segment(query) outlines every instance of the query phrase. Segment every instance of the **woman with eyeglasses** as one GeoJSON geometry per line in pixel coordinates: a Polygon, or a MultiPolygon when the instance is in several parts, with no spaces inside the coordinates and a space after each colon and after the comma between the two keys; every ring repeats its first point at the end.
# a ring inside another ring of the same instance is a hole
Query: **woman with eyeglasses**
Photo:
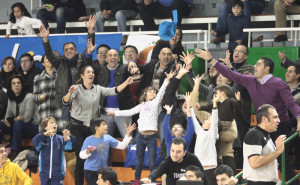
{"type": "Polygon", "coordinates": [[[0,130],[1,128],[0,137],[0,142],[2,142],[3,137],[4,133],[12,135],[12,139],[11,148],[12,149],[11,160],[15,158],[19,152],[21,148],[21,141],[23,137],[29,138],[33,138],[38,132],[38,116],[36,111],[36,105],[34,102],[34,97],[32,93],[28,93],[26,86],[24,86],[24,82],[21,76],[12,76],[8,82],[10,85],[7,90],[8,100],[8,104],[5,119],[0,121],[0,130]]]}

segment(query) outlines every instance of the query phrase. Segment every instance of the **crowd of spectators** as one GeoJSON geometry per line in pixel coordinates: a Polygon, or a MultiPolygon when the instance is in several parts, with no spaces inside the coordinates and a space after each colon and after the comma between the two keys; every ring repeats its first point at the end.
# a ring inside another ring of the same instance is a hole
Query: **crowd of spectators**
{"type": "MultiPolygon", "coordinates": [[[[134,1],[102,0],[100,10],[96,15],[91,15],[86,23],[87,31],[86,49],[82,53],[78,53],[75,43],[67,42],[63,44],[63,56],[50,45],[48,20],[57,22],[57,33],[64,33],[66,20],[76,20],[80,16],[85,14],[82,0],[59,1],[55,0],[44,1],[43,8],[37,12],[37,18],[42,21],[33,20],[22,3],[17,3],[12,6],[12,12],[6,36],[9,39],[11,26],[40,24],[38,36],[43,44],[45,53],[41,60],[43,69],[37,67],[32,55],[28,53],[21,54],[19,61],[21,67],[17,69],[17,60],[9,55],[2,60],[0,74],[0,143],[10,143],[11,151],[9,157],[12,161],[22,150],[21,142],[24,137],[33,139],[34,148],[40,152],[40,170],[41,184],[61,184],[65,174],[64,163],[64,155],[68,156],[70,150],[76,153],[72,155],[73,163],[69,170],[74,171],[75,185],[83,185],[84,177],[89,184],[117,184],[115,172],[107,167],[110,163],[109,148],[125,149],[131,141],[137,143],[134,185],[153,182],[160,176],[167,175],[163,180],[168,185],[175,185],[177,180],[192,180],[201,181],[206,185],[236,184],[238,180],[233,177],[237,168],[243,169],[248,185],[276,184],[279,180],[278,171],[281,167],[280,156],[283,151],[294,151],[296,156],[295,167],[299,168],[300,161],[299,138],[295,139],[291,144],[283,145],[284,140],[295,132],[300,132],[300,86],[300,67],[299,60],[292,62],[283,51],[278,53],[282,65],[287,71],[285,77],[287,84],[281,79],[273,76],[274,63],[270,58],[261,57],[254,66],[247,63],[247,58],[251,54],[245,45],[247,36],[241,30],[250,26],[250,15],[262,12],[265,4],[264,0],[225,1],[220,6],[216,31],[212,30],[216,37],[212,43],[222,42],[226,33],[230,33],[230,42],[224,59],[216,60],[208,50],[197,49],[193,52],[184,52],[184,47],[181,42],[183,35],[180,27],[182,18],[189,15],[192,2],[184,0],[158,1],[145,0],[139,9],[134,1]],[[178,10],[178,23],[174,37],[168,41],[159,40],[155,45],[149,62],[140,61],[137,46],[127,45],[124,49],[124,56],[127,63],[121,64],[119,52],[104,44],[97,47],[95,43],[95,32],[104,31],[104,21],[118,20],[118,31],[126,31],[126,20],[135,17],[139,11],[146,30],[157,30],[153,19],[170,17],[174,8],[178,10]],[[193,60],[197,57],[205,60],[212,65],[207,76],[196,74],[193,69],[193,60]],[[186,76],[193,91],[186,93],[183,100],[177,98],[176,94],[183,76],[186,76]],[[141,177],[146,146],[147,148],[151,174],[146,178],[141,177]],[[250,130],[251,104],[253,103],[257,118],[257,126],[250,130]],[[161,150],[162,162],[157,166],[156,161],[158,137],[161,142],[161,150]],[[121,142],[114,139],[116,127],[124,140],[121,142]],[[97,50],[97,60],[92,60],[93,51],[97,50]],[[208,104],[199,101],[199,95],[203,96],[208,104]]],[[[285,17],[285,13],[297,13],[298,0],[276,0],[275,5],[275,16],[285,17]]],[[[19,169],[8,158],[4,146],[0,145],[0,169],[8,166],[15,171],[19,169]]],[[[5,168],[6,175],[11,182],[23,180],[25,184],[31,184],[31,179],[19,171],[17,175],[5,168]]],[[[290,156],[286,154],[286,178],[291,179],[295,173],[291,163],[290,156]]],[[[286,32],[279,33],[274,41],[286,41],[286,32]]],[[[286,20],[276,19],[276,27],[284,27],[286,20]]],[[[19,35],[32,33],[20,29],[19,35]]],[[[291,184],[298,184],[297,180],[291,184]]]]}

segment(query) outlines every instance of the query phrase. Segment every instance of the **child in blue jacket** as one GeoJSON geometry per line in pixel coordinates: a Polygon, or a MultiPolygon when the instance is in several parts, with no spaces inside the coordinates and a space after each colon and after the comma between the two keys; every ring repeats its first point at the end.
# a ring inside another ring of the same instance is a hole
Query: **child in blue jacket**
{"type": "Polygon", "coordinates": [[[63,132],[63,136],[57,134],[57,126],[56,119],[52,117],[48,117],[41,121],[40,126],[46,131],[37,135],[32,139],[34,148],[40,152],[39,163],[39,172],[41,185],[51,184],[52,185],[62,185],[66,170],[65,166],[66,163],[64,155],[64,150],[72,150],[76,143],[76,138],[70,134],[70,131],[66,129],[63,132]]]}

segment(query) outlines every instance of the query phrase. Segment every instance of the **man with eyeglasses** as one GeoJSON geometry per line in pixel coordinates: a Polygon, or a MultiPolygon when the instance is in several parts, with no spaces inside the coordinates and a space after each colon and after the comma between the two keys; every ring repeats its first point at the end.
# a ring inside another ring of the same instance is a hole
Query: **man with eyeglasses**
{"type": "Polygon", "coordinates": [[[107,52],[111,49],[108,45],[104,44],[101,44],[101,45],[97,47],[97,60],[94,60],[93,62],[98,65],[101,65],[105,63],[106,62],[107,52]]]}
{"type": "Polygon", "coordinates": [[[20,60],[21,67],[20,68],[21,74],[24,79],[26,86],[27,84],[28,90],[31,94],[33,91],[33,83],[35,76],[41,73],[41,69],[35,66],[35,65],[34,61],[33,56],[29,55],[31,54],[25,53],[21,55],[20,60]]]}
{"type": "MultiPolygon", "coordinates": [[[[242,168],[243,166],[243,145],[242,145],[244,138],[250,127],[251,121],[251,107],[252,101],[250,96],[246,88],[238,83],[234,83],[232,87],[233,91],[234,92],[238,91],[241,92],[241,99],[243,103],[242,108],[241,110],[236,110],[236,117],[237,127],[239,135],[238,141],[237,139],[234,145],[235,147],[235,157],[237,161],[237,168],[242,168]]],[[[220,61],[223,61],[227,66],[229,68],[241,74],[247,74],[252,75],[254,71],[254,67],[248,63],[247,64],[247,59],[249,52],[248,48],[244,45],[238,45],[234,50],[233,57],[233,61],[230,61],[230,55],[229,51],[226,52],[226,56],[225,59],[220,59],[220,61]]]]}
{"type": "MultiPolygon", "coordinates": [[[[292,112],[293,116],[297,119],[297,131],[300,132],[300,108],[293,96],[289,87],[282,79],[273,76],[274,63],[271,59],[263,57],[258,60],[254,66],[254,75],[248,75],[240,74],[231,70],[230,69],[214,59],[208,51],[204,51],[199,49],[196,49],[197,56],[204,59],[211,63],[221,74],[230,79],[242,85],[247,89],[249,93],[253,103],[256,110],[263,104],[269,104],[275,107],[279,115],[280,121],[277,131],[272,133],[271,137],[274,142],[279,135],[285,135],[289,137],[291,133],[291,128],[290,119],[288,114],[288,110],[292,112]]],[[[285,158],[286,166],[286,174],[287,180],[291,179],[295,175],[291,165],[290,161],[288,157],[285,158]]],[[[281,169],[281,157],[278,158],[279,164],[279,169],[281,169]]],[[[297,184],[299,182],[295,181],[293,184],[297,184]]]]}
{"type": "Polygon", "coordinates": [[[0,184],[10,184],[14,185],[21,184],[23,181],[24,185],[32,185],[33,183],[31,178],[22,170],[18,164],[14,163],[11,162],[7,157],[7,153],[4,145],[0,145],[0,169],[1,173],[0,184]]]}

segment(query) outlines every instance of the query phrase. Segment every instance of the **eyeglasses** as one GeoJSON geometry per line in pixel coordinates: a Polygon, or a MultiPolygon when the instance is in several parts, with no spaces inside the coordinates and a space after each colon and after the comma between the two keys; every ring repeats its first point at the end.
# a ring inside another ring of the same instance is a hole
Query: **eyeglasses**
{"type": "Polygon", "coordinates": [[[97,54],[103,55],[108,53],[106,52],[99,52],[97,54]]]}
{"type": "Polygon", "coordinates": [[[126,55],[131,55],[136,53],[132,51],[128,52],[123,53],[126,55]]]}
{"type": "Polygon", "coordinates": [[[29,59],[25,60],[22,60],[19,62],[23,63],[27,62],[31,62],[31,60],[29,59]]]}
{"type": "Polygon", "coordinates": [[[247,54],[247,53],[241,50],[234,50],[235,54],[236,52],[239,53],[247,54]]]}

